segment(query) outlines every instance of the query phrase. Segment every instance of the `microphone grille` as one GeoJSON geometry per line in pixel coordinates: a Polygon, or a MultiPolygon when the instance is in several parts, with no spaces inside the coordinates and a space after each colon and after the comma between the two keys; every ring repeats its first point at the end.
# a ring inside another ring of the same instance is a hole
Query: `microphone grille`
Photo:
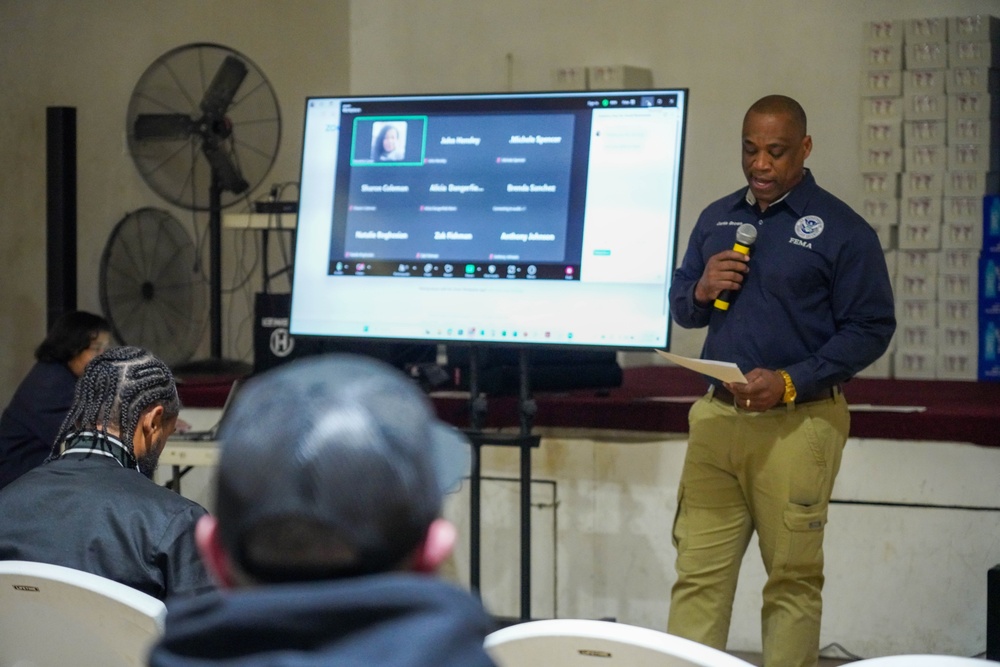
{"type": "Polygon", "coordinates": [[[748,223],[744,223],[737,228],[736,235],[736,240],[743,245],[750,246],[755,242],[757,235],[757,230],[755,226],[748,223]]]}

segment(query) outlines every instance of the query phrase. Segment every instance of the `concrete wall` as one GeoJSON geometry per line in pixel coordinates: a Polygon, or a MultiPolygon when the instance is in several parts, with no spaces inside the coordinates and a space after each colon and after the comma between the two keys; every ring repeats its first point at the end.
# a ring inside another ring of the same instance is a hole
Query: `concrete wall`
{"type": "MultiPolygon", "coordinates": [[[[79,211],[78,302],[81,308],[99,310],[99,260],[112,228],[128,212],[147,205],[169,210],[194,234],[204,234],[206,217],[167,205],[141,178],[125,146],[125,113],[136,82],[150,64],[173,47],[196,42],[216,42],[238,50],[260,66],[276,90],[284,119],[278,160],[263,184],[250,198],[261,196],[271,184],[297,180],[304,98],[309,94],[435,92],[550,88],[552,68],[570,65],[628,64],[651,69],[655,85],[690,87],[692,101],[682,198],[682,238],[705,203],[739,186],[738,133],[744,107],[763,94],[779,91],[799,98],[808,111],[815,148],[809,163],[822,184],[851,201],[856,189],[862,23],[877,19],[1000,13],[997,0],[701,0],[499,0],[490,3],[467,0],[225,0],[33,0],[0,0],[0,167],[0,285],[0,403],[4,405],[31,363],[31,352],[45,332],[45,108],[52,105],[78,108],[79,211]]],[[[224,302],[224,355],[249,360],[252,348],[249,313],[256,277],[224,302]]],[[[259,236],[227,231],[224,241],[224,288],[236,285],[258,254],[259,236]]],[[[702,339],[699,332],[675,330],[675,351],[694,355],[702,339]]],[[[652,361],[651,355],[639,355],[638,364],[652,361]]]]}
{"type": "MultiPolygon", "coordinates": [[[[824,656],[836,658],[928,653],[969,656],[984,653],[986,644],[986,572],[1000,562],[1000,507],[995,490],[1000,467],[1000,449],[956,443],[895,441],[851,438],[848,442],[833,496],[825,544],[826,576],[821,644],[824,656]]],[[[565,433],[544,440],[532,457],[531,613],[533,617],[604,618],[665,630],[676,552],[671,543],[671,530],[685,445],[684,436],[651,438],[609,433],[594,435],[565,433]]],[[[481,563],[483,600],[497,615],[517,617],[520,611],[519,455],[513,447],[484,448],[481,563]]],[[[729,639],[729,650],[760,652],[761,591],[766,580],[755,538],[744,557],[729,639]]],[[[449,515],[467,535],[468,491],[467,484],[449,502],[449,515]]],[[[455,559],[456,578],[467,583],[469,550],[463,542],[455,559]]]]}
{"type": "MultiPolygon", "coordinates": [[[[287,3],[256,0],[130,0],[38,1],[1,0],[0,5],[0,145],[0,331],[0,404],[5,405],[33,360],[32,352],[46,330],[46,206],[45,119],[48,106],[68,106],[77,108],[78,165],[78,307],[100,312],[98,280],[101,253],[115,224],[129,212],[147,205],[169,211],[186,227],[192,239],[205,236],[208,215],[178,208],[161,199],[142,179],[126,146],[126,112],[134,89],[144,71],[160,56],[181,45],[203,42],[222,44],[244,54],[261,69],[276,91],[282,114],[282,138],[277,159],[264,183],[250,198],[266,194],[271,184],[298,180],[304,100],[307,95],[348,92],[349,0],[296,0],[287,3]]],[[[246,316],[259,281],[255,278],[233,297],[224,299],[225,355],[234,358],[249,358],[252,349],[250,321],[246,316]]],[[[239,266],[252,266],[260,244],[259,234],[226,231],[223,241],[226,289],[241,279],[239,266]]],[[[202,356],[208,353],[206,336],[202,356]]]]}

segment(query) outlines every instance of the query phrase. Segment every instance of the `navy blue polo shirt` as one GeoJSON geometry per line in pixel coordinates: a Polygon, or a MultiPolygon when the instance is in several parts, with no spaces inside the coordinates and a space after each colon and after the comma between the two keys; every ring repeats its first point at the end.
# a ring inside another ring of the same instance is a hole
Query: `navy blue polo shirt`
{"type": "Polygon", "coordinates": [[[692,233],[681,266],[676,270],[669,295],[673,320],[683,328],[709,327],[701,358],[736,363],[744,373],[756,368],[787,370],[800,396],[809,396],[848,379],[880,357],[887,348],[895,329],[894,302],[883,252],[875,230],[845,203],[818,186],[809,169],[801,181],[782,199],[761,212],[747,200],[747,187],[709,205],[701,214],[692,233]],[[758,236],[750,251],[749,272],[727,311],[694,302],[694,289],[711,255],[733,247],[737,227],[746,222],[757,227],[758,236]]]}

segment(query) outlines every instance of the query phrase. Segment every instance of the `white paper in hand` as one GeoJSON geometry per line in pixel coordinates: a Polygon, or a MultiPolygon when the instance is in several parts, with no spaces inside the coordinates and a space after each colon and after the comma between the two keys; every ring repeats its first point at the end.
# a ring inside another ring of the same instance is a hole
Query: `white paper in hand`
{"type": "Polygon", "coordinates": [[[736,364],[729,362],[689,358],[656,349],[659,355],[681,366],[724,382],[735,383],[747,383],[746,379],[736,364]]]}

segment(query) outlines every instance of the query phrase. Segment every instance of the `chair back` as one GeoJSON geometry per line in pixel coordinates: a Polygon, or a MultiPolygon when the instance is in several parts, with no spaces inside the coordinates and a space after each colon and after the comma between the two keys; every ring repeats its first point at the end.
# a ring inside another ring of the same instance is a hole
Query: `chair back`
{"type": "Polygon", "coordinates": [[[486,650],[499,667],[534,667],[542,664],[548,667],[750,667],[750,663],[713,648],[679,637],[655,630],[609,621],[570,619],[552,619],[526,622],[506,627],[489,634],[484,643],[486,650]]]}
{"type": "Polygon", "coordinates": [[[55,565],[22,561],[0,561],[0,667],[53,667],[67,665],[78,667],[138,667],[146,665],[147,653],[151,643],[162,634],[166,610],[163,602],[128,586],[93,574],[55,565]]]}

